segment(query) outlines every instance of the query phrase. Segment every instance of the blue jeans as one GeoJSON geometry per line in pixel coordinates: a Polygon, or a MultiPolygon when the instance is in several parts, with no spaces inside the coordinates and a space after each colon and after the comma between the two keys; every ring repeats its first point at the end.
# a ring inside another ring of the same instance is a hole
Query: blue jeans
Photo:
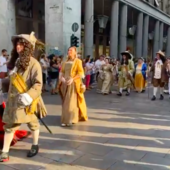
{"type": "Polygon", "coordinates": [[[92,75],[91,73],[90,84],[91,86],[95,81],[95,73],[93,73],[92,75]]]}
{"type": "Polygon", "coordinates": [[[52,89],[55,89],[57,84],[57,79],[51,79],[51,83],[52,89]]]}

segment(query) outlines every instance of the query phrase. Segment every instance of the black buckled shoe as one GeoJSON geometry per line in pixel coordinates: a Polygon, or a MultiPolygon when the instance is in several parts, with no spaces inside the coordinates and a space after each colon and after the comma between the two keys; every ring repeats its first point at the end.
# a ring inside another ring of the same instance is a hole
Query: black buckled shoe
{"type": "Polygon", "coordinates": [[[151,100],[154,101],[156,100],[156,96],[153,96],[151,100]]]}
{"type": "Polygon", "coordinates": [[[122,93],[120,92],[116,95],[118,96],[122,96],[122,93]]]}
{"type": "Polygon", "coordinates": [[[144,88],[141,92],[141,93],[145,93],[145,89],[144,88]]]}
{"type": "Polygon", "coordinates": [[[28,152],[27,157],[33,157],[37,155],[39,151],[39,146],[37,145],[32,145],[31,150],[28,152]]]}
{"type": "Polygon", "coordinates": [[[164,100],[164,97],[161,93],[160,98],[160,100],[164,100]]]}
{"type": "Polygon", "coordinates": [[[0,162],[5,162],[9,161],[9,153],[2,152],[0,156],[0,162]]]}
{"type": "Polygon", "coordinates": [[[130,96],[130,93],[128,92],[127,91],[126,96],[130,96]]]}

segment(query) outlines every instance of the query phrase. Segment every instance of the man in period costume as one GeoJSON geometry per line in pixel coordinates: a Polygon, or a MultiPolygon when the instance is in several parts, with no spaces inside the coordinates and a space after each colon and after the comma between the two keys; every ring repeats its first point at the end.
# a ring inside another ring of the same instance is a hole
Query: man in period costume
{"type": "Polygon", "coordinates": [[[133,81],[133,76],[132,78],[134,71],[134,63],[132,59],[133,57],[131,53],[128,52],[130,51],[126,51],[121,53],[122,56],[122,60],[119,67],[119,93],[116,95],[121,96],[122,96],[122,92],[124,87],[128,88],[127,89],[126,97],[127,96],[131,95],[130,94],[130,89],[133,84],[134,86],[133,81]]]}
{"type": "Polygon", "coordinates": [[[164,86],[168,79],[166,71],[165,61],[166,61],[165,55],[162,51],[158,51],[156,54],[156,60],[151,69],[152,74],[153,72],[152,76],[153,92],[153,96],[151,100],[153,101],[156,100],[156,96],[158,88],[159,86],[160,90],[160,100],[163,100],[164,98],[163,94],[164,88],[164,86]]]}
{"type": "Polygon", "coordinates": [[[33,144],[30,151],[28,152],[27,157],[32,157],[37,154],[39,149],[38,145],[39,133],[39,129],[40,127],[38,118],[42,118],[46,116],[47,112],[41,97],[42,87],[43,83],[42,82],[42,70],[40,65],[38,61],[34,57],[34,51],[36,47],[40,44],[34,35],[34,31],[29,35],[23,34],[12,37],[13,49],[11,54],[10,67],[13,68],[9,76],[10,78],[10,82],[8,94],[8,98],[6,103],[6,107],[3,115],[4,129],[5,130],[4,143],[0,157],[0,162],[4,162],[9,160],[9,150],[12,139],[15,132],[20,126],[22,123],[26,123],[32,132],[33,140],[33,144]]]}

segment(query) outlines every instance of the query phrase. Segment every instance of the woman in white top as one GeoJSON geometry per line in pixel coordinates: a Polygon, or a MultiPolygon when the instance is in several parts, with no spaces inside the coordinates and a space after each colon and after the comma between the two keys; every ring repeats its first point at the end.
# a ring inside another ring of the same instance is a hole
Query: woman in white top
{"type": "Polygon", "coordinates": [[[47,76],[47,70],[49,67],[49,62],[45,54],[42,54],[41,58],[40,63],[42,67],[43,82],[43,86],[42,91],[44,92],[48,92],[48,90],[46,90],[46,86],[47,76]]]}
{"type": "Polygon", "coordinates": [[[91,73],[93,67],[90,62],[90,58],[87,58],[85,62],[85,66],[86,80],[86,89],[89,90],[90,83],[91,73]]]}
{"type": "Polygon", "coordinates": [[[98,78],[100,67],[101,69],[101,66],[105,64],[104,57],[102,54],[99,59],[95,62],[96,71],[97,75],[96,73],[96,80],[98,78]]]}

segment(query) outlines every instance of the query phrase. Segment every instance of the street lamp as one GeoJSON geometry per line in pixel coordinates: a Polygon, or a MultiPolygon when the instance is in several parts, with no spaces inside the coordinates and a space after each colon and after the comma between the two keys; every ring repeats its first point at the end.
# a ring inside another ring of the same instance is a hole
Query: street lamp
{"type": "Polygon", "coordinates": [[[99,27],[99,28],[104,29],[106,28],[109,17],[105,15],[104,14],[105,4],[104,0],[103,0],[102,9],[102,15],[97,15],[96,19],[94,19],[94,15],[91,16],[89,20],[86,20],[86,22],[92,22],[95,23],[98,19],[99,27]]]}
{"type": "Polygon", "coordinates": [[[129,28],[129,34],[133,36],[135,35],[136,29],[136,25],[135,25],[129,28]]]}
{"type": "Polygon", "coordinates": [[[152,32],[148,34],[148,36],[149,40],[153,40],[154,32],[152,32]]]}
{"type": "Polygon", "coordinates": [[[99,24],[99,26],[101,29],[105,29],[106,28],[109,17],[105,15],[99,15],[98,14],[97,19],[93,19],[94,17],[94,15],[92,15],[89,20],[86,20],[86,22],[91,22],[95,23],[97,20],[99,24]]]}
{"type": "Polygon", "coordinates": [[[97,18],[99,25],[99,26],[101,29],[105,29],[106,28],[109,17],[105,15],[98,15],[97,18]]]}
{"type": "Polygon", "coordinates": [[[167,41],[167,36],[163,38],[163,42],[166,43],[167,41]]]}

